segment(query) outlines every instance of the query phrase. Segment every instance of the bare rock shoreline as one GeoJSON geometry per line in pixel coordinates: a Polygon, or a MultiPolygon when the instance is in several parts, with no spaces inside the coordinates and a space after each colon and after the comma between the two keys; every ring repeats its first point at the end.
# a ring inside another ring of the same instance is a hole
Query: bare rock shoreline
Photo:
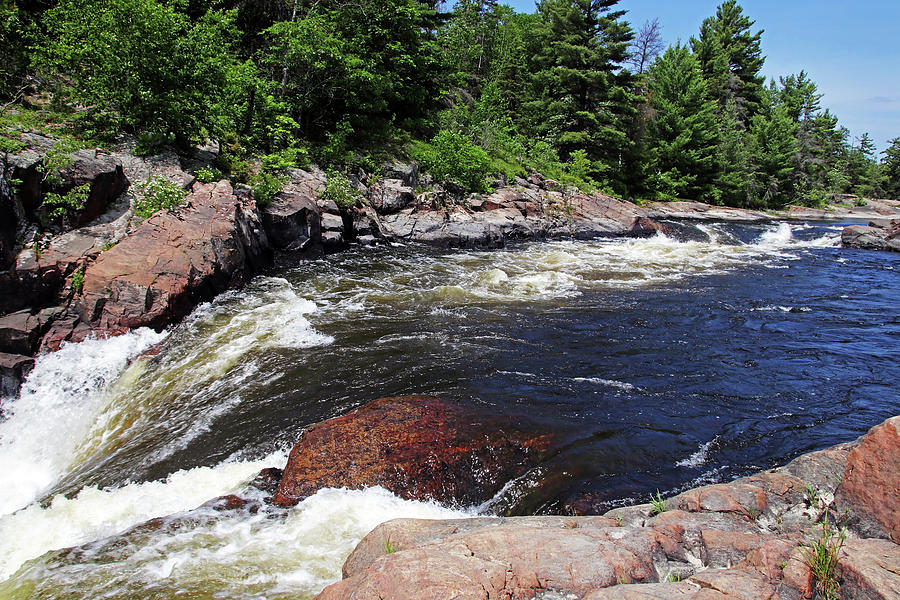
{"type": "Polygon", "coordinates": [[[889,600],[900,597],[900,437],[900,416],[878,425],[857,441],[799,457],[786,466],[727,483],[694,488],[654,506],[650,504],[617,509],[600,516],[554,516],[449,520],[398,519],[380,525],[363,539],[344,563],[342,580],[324,589],[317,600],[492,599],[522,598],[599,600],[714,599],[779,599],[824,598],[889,600]],[[835,566],[829,575],[817,570],[822,552],[831,553],[835,566]]]}

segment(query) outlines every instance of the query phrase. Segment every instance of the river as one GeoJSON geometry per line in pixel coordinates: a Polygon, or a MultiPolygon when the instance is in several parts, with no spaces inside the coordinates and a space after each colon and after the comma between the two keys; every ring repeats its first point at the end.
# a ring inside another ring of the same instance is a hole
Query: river
{"type": "Polygon", "coordinates": [[[109,340],[89,340],[40,358],[17,401],[5,400],[0,441],[0,598],[310,598],[340,575],[340,564],[361,536],[383,520],[401,516],[437,518],[493,514],[566,513],[580,501],[600,509],[647,500],[657,490],[666,496],[699,484],[726,480],[781,464],[801,453],[853,439],[891,415],[900,414],[900,371],[899,254],[839,249],[840,224],[673,225],[671,234],[645,239],[525,243],[494,252],[452,251],[405,245],[355,250],[258,277],[245,288],[198,307],[183,323],[163,333],[141,330],[109,340]],[[259,497],[247,484],[262,468],[285,465],[287,453],[305,427],[380,397],[423,392],[525,414],[563,439],[560,449],[481,507],[451,507],[401,500],[381,489],[322,491],[293,508],[224,513],[194,508],[223,493],[259,497]],[[109,537],[157,517],[165,517],[120,537],[109,537]]]}

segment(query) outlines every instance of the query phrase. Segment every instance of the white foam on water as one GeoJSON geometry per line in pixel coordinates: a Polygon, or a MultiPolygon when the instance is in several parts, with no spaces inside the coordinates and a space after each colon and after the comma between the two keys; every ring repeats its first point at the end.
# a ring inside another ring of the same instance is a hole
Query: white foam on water
{"type": "Polygon", "coordinates": [[[775,248],[784,246],[793,239],[793,229],[789,223],[780,223],[775,227],[769,229],[762,234],[757,244],[759,246],[766,246],[775,248]]]}
{"type": "Polygon", "coordinates": [[[720,437],[716,436],[710,441],[700,445],[699,449],[687,458],[675,463],[675,466],[684,467],[698,467],[708,462],[709,457],[709,453],[712,447],[720,437]]]}
{"type": "Polygon", "coordinates": [[[808,307],[800,307],[777,305],[767,305],[765,306],[752,308],[750,312],[778,312],[776,311],[785,312],[811,312],[812,309],[808,307]]]}
{"type": "Polygon", "coordinates": [[[174,328],[163,352],[146,363],[133,365],[110,389],[108,406],[76,445],[74,461],[88,469],[100,458],[139,447],[157,449],[143,453],[140,462],[132,463],[136,468],[148,467],[185,449],[195,440],[212,429],[218,419],[224,418],[242,403],[242,390],[256,382],[266,355],[284,349],[298,350],[331,344],[333,339],[316,331],[306,317],[318,309],[314,303],[297,295],[290,284],[282,278],[259,278],[243,291],[224,294],[214,301],[200,306],[180,325],[174,328]]]}
{"type": "Polygon", "coordinates": [[[5,405],[9,417],[0,426],[0,515],[8,514],[27,505],[36,499],[56,481],[71,463],[74,452],[112,400],[107,389],[126,369],[131,359],[164,339],[167,334],[140,329],[127,334],[106,339],[90,339],[77,344],[64,344],[59,351],[40,356],[22,388],[19,399],[5,405]]]}
{"type": "Polygon", "coordinates": [[[357,269],[359,262],[349,258],[344,262],[333,263],[306,277],[310,296],[322,305],[326,318],[344,318],[347,306],[364,307],[369,311],[395,310],[418,311],[426,304],[431,311],[477,304],[544,302],[577,297],[587,290],[628,289],[679,282],[696,276],[724,273],[754,265],[786,269],[785,262],[797,260],[803,250],[838,246],[840,232],[826,229],[819,238],[806,239],[808,225],[781,223],[763,227],[757,239],[749,243],[742,242],[728,225],[708,223],[697,225],[707,240],[682,241],[659,233],[648,238],[604,239],[589,241],[558,241],[529,243],[510,249],[491,251],[455,251],[437,255],[383,254],[375,271],[369,263],[362,272],[357,269]]]}
{"type": "Polygon", "coordinates": [[[37,557],[50,550],[74,546],[111,535],[155,517],[195,508],[210,499],[236,491],[263,468],[283,465],[286,461],[286,452],[280,451],[258,461],[223,463],[214,468],[202,467],[175,472],[164,480],[141,483],[131,483],[115,489],[84,488],[73,498],[57,495],[46,508],[35,503],[17,512],[0,517],[0,539],[16,541],[0,545],[0,581],[7,578],[27,560],[37,557]]]}
{"type": "Polygon", "coordinates": [[[626,382],[594,377],[588,378],[578,377],[573,379],[573,381],[578,382],[589,383],[619,389],[625,391],[634,391],[640,389],[636,386],[626,382]]]}
{"type": "Polygon", "coordinates": [[[298,295],[288,281],[281,277],[256,278],[248,290],[221,296],[217,301],[199,306],[186,321],[184,327],[192,331],[195,347],[186,349],[188,353],[179,360],[191,363],[211,377],[222,376],[248,354],[274,348],[309,348],[331,344],[334,338],[317,332],[306,317],[318,310],[316,303],[298,295]]]}
{"type": "MultiPolygon", "coordinates": [[[[340,579],[342,563],[363,536],[382,522],[395,518],[469,518],[475,513],[452,510],[433,503],[403,500],[380,488],[360,490],[324,489],[288,510],[262,508],[258,513],[216,514],[210,508],[185,514],[177,527],[151,529],[123,537],[121,542],[88,544],[83,554],[90,564],[50,555],[24,568],[0,588],[16,599],[16,591],[35,587],[46,596],[58,590],[80,589],[85,597],[127,598],[138,597],[168,597],[176,593],[209,597],[248,598],[311,598],[327,585],[340,579]]],[[[95,498],[74,498],[73,512],[92,512],[95,498]]],[[[106,493],[106,504],[117,506],[120,494],[131,493],[124,489],[106,493]]],[[[208,493],[214,490],[198,481],[196,469],[184,473],[185,479],[196,483],[208,493]]],[[[156,491],[171,491],[174,497],[187,492],[166,481],[156,491]]],[[[260,464],[232,465],[234,471],[256,469],[260,464]]],[[[132,499],[123,499],[129,508],[135,504],[132,499]]],[[[160,500],[169,499],[162,493],[160,500]]]]}

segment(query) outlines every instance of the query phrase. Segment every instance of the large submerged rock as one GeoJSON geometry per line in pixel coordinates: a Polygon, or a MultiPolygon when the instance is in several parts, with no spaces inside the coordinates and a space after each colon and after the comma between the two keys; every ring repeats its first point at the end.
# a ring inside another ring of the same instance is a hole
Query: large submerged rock
{"type": "Polygon", "coordinates": [[[276,505],[291,505],[325,487],[359,488],[380,485],[405,499],[432,499],[447,504],[472,505],[488,500],[510,480],[524,473],[551,445],[552,437],[520,421],[481,409],[430,396],[411,396],[376,400],[344,415],[318,424],[308,429],[292,450],[274,499],[276,505]]]}

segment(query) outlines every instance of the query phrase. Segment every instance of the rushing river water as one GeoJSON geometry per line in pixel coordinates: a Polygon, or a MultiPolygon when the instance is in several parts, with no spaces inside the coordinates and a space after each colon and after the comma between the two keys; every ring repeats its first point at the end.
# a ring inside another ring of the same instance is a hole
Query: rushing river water
{"type": "Polygon", "coordinates": [[[491,252],[450,252],[416,246],[356,250],[257,278],[248,287],[200,307],[182,324],[163,334],[142,330],[117,338],[73,344],[40,359],[17,401],[4,401],[5,419],[0,426],[0,598],[309,598],[340,575],[340,564],[361,536],[381,521],[398,516],[435,517],[566,512],[580,499],[600,508],[646,500],[657,489],[665,495],[701,483],[725,480],[785,462],[800,453],[854,438],[900,409],[898,346],[900,342],[900,254],[838,249],[839,225],[679,225],[673,234],[640,240],[534,243],[491,252]],[[226,513],[192,509],[223,493],[256,494],[247,484],[262,467],[283,466],[287,452],[304,428],[381,396],[428,393],[527,414],[564,440],[560,450],[481,507],[449,507],[401,500],[382,490],[324,490],[290,510],[226,513]],[[107,537],[166,514],[174,515],[121,537],[107,537]]]}

